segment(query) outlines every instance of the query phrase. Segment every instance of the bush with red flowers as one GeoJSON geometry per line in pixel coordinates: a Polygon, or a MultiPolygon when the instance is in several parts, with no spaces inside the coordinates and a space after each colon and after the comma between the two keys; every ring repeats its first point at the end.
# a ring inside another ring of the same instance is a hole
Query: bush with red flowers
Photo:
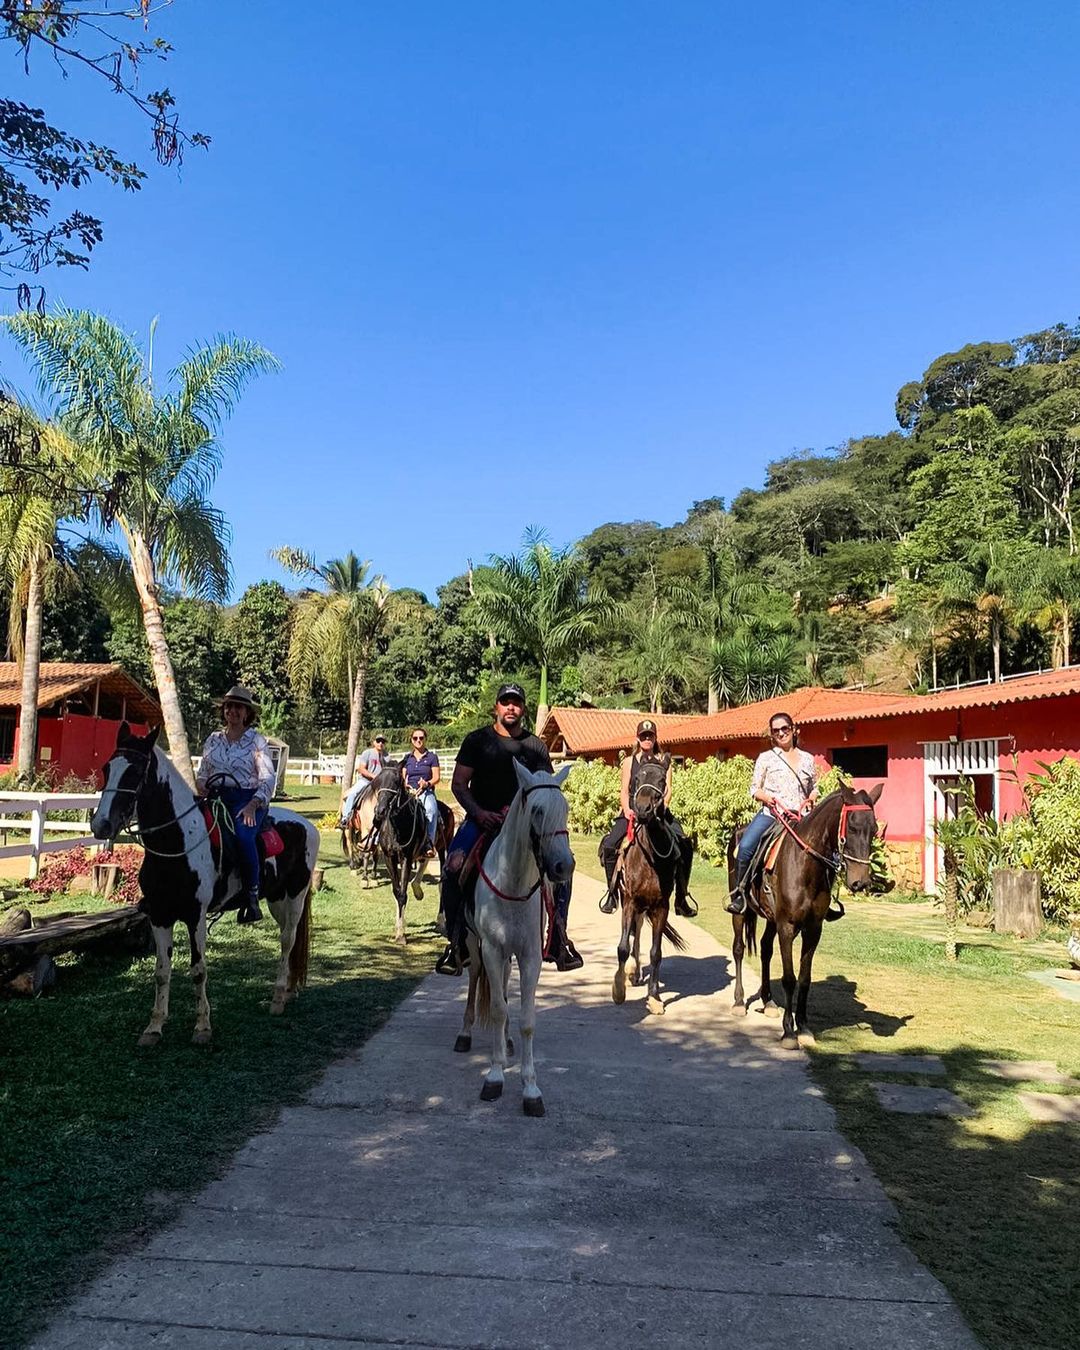
{"type": "Polygon", "coordinates": [[[73,878],[89,875],[93,865],[98,862],[110,862],[118,865],[120,869],[116,885],[109,899],[117,904],[137,904],[141,898],[138,875],[143,856],[142,850],[133,845],[119,845],[107,857],[103,854],[91,855],[85,847],[76,847],[62,853],[48,856],[37,877],[28,883],[28,889],[39,896],[66,892],[73,878]]]}

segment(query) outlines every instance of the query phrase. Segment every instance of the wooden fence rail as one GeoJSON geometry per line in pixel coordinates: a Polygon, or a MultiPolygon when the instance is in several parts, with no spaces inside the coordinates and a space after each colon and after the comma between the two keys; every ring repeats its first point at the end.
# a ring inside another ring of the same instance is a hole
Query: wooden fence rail
{"type": "Polygon", "coordinates": [[[91,812],[100,801],[100,793],[53,794],[5,790],[0,796],[0,833],[6,841],[8,832],[28,832],[28,842],[0,846],[0,859],[28,858],[28,877],[33,880],[39,873],[41,856],[83,846],[99,845],[100,841],[88,834],[86,822],[52,821],[48,819],[50,812],[77,810],[91,812]],[[45,832],[71,834],[71,838],[45,839],[45,832]],[[26,813],[13,817],[10,812],[26,813]]]}

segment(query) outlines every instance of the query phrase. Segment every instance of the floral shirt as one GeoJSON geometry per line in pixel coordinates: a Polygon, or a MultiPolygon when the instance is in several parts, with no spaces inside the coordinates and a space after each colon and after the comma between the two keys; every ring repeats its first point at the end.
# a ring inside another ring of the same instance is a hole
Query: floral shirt
{"type": "MultiPolygon", "coordinates": [[[[197,780],[200,791],[205,791],[207,781],[217,773],[231,774],[240,787],[252,791],[257,802],[263,806],[268,806],[276,784],[276,776],[266,737],[249,727],[237,742],[230,742],[224,730],[212,733],[205,742],[197,780]]],[[[226,786],[233,786],[232,780],[226,780],[226,786]]]]}
{"type": "Polygon", "coordinates": [[[804,751],[796,751],[798,758],[798,769],[792,768],[782,752],[774,748],[761,753],[756,760],[750,790],[752,796],[755,791],[763,791],[775,795],[785,807],[792,811],[800,811],[804,803],[814,790],[817,774],[815,762],[812,756],[804,751]]]}

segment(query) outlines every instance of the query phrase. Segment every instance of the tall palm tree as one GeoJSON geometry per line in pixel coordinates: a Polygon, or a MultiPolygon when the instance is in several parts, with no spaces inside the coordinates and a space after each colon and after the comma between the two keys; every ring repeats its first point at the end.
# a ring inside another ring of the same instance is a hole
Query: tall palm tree
{"type": "Polygon", "coordinates": [[[619,608],[606,594],[588,589],[586,560],[573,549],[552,550],[543,531],[531,527],[526,533],[522,549],[515,555],[490,557],[491,568],[476,577],[473,605],[482,625],[497,637],[527,652],[537,664],[541,676],[536,726],[541,728],[548,712],[547,694],[549,670],[558,669],[578,655],[584,646],[613,623],[619,608]]]}
{"type": "Polygon", "coordinates": [[[194,784],[189,746],[163,623],[161,586],[174,585],[195,597],[221,603],[229,592],[228,529],[224,517],[207,499],[222,459],[220,430],[250,378],[277,367],[276,359],[261,346],[234,336],[219,337],[210,345],[194,348],[168,376],[168,392],[159,395],[153,382],[153,325],[146,360],[135,341],[106,317],[63,308],[50,315],[22,312],[6,318],[10,333],[36,364],[42,391],[53,400],[56,419],[73,446],[68,467],[76,486],[88,492],[88,513],[106,537],[116,529],[125,544],[139,601],[171,755],[184,777],[194,784]]]}
{"type": "Polygon", "coordinates": [[[350,704],[350,718],[341,796],[342,802],[352,782],[364,714],[368,674],[375,647],[393,612],[393,597],[382,575],[368,579],[369,562],[359,560],[353,552],[319,565],[310,554],[295,548],[283,547],[271,550],[270,556],[287,570],[310,583],[300,594],[290,639],[289,674],[298,688],[309,690],[318,675],[332,688],[346,691],[350,704]]]}
{"type": "Polygon", "coordinates": [[[1067,666],[1071,664],[1071,631],[1077,609],[1080,605],[1080,557],[1060,549],[1043,550],[1031,578],[1031,589],[1025,596],[1024,615],[1046,623],[1052,632],[1053,648],[1052,662],[1056,666],[1067,666]]]}
{"type": "MultiPolygon", "coordinates": [[[[721,643],[751,622],[756,602],[764,597],[764,588],[743,572],[733,545],[727,540],[705,545],[699,588],[699,624],[708,635],[711,645],[721,643]]],[[[723,700],[720,688],[710,672],[708,684],[707,711],[711,714],[717,712],[723,700]]]]}
{"type": "Polygon", "coordinates": [[[791,634],[766,631],[761,625],[743,627],[715,641],[712,647],[712,680],[725,707],[768,699],[790,691],[795,686],[798,675],[797,645],[791,634]]]}

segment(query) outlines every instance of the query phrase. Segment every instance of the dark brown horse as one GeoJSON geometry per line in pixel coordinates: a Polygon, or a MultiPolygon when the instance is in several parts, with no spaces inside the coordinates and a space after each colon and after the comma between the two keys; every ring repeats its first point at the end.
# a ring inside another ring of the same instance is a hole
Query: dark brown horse
{"type": "MultiPolygon", "coordinates": [[[[815,1040],[806,1018],[813,959],[829,906],[834,880],[842,866],[848,888],[855,893],[869,888],[871,847],[878,828],[874,808],[884,785],[878,785],[869,792],[842,787],[821,800],[802,820],[790,827],[779,848],[772,872],[762,880],[748,879],[749,905],[745,913],[733,916],[735,976],[734,1005],[746,1011],[757,998],[765,1011],[771,1003],[770,965],[774,939],[779,938],[785,998],[782,1042],[791,1047],[815,1040]],[[758,993],[744,1002],[742,961],[745,950],[755,951],[757,914],[767,921],[761,941],[761,983],[758,993]],[[798,978],[794,970],[794,941],[800,934],[802,939],[798,978]]],[[[729,886],[734,888],[736,835],[728,846],[729,886]]]]}
{"type": "Polygon", "coordinates": [[[666,769],[652,783],[647,769],[642,767],[632,806],[634,817],[633,839],[621,854],[615,882],[621,891],[622,923],[617,953],[619,962],[612,989],[612,1000],[619,1005],[626,1000],[626,962],[631,959],[630,984],[638,984],[640,977],[640,934],[645,918],[651,922],[653,938],[651,948],[646,1007],[653,1014],[663,1014],[664,1006],[660,996],[661,941],[665,936],[678,951],[685,950],[685,943],[668,921],[670,903],[681,858],[680,843],[666,824],[663,797],[666,769]]]}

